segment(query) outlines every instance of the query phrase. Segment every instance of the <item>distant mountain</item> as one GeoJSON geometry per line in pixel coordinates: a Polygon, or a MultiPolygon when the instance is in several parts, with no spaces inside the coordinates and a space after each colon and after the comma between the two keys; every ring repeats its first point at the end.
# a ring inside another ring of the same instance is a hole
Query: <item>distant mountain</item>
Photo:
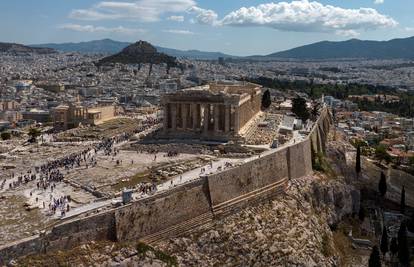
{"type": "Polygon", "coordinates": [[[44,54],[55,53],[57,52],[53,49],[49,48],[39,48],[29,47],[21,44],[11,43],[0,43],[0,52],[15,53],[33,53],[44,54]]]}
{"type": "Polygon", "coordinates": [[[187,51],[180,50],[161,47],[156,46],[157,50],[164,53],[169,55],[172,56],[180,58],[186,58],[204,60],[216,60],[220,57],[227,58],[238,58],[235,56],[229,55],[219,52],[208,52],[196,50],[185,50],[187,51]]]}
{"type": "MultiPolygon", "coordinates": [[[[348,59],[414,59],[414,37],[398,39],[386,41],[369,41],[354,39],[339,42],[323,41],[263,56],[236,57],[219,52],[207,52],[195,50],[190,50],[186,51],[155,46],[158,51],[173,57],[206,60],[216,60],[220,57],[227,58],[254,60],[266,60],[289,59],[305,60],[348,59]]],[[[32,47],[43,47],[52,48],[59,51],[69,52],[114,54],[119,52],[132,43],[120,42],[108,39],[94,41],[75,43],[49,44],[29,45],[32,47]]]]}
{"type": "Polygon", "coordinates": [[[120,42],[109,39],[105,39],[101,40],[97,40],[85,42],[73,43],[53,43],[41,44],[29,45],[32,47],[45,47],[52,48],[59,51],[64,52],[68,52],[91,53],[95,53],[114,54],[120,52],[124,48],[131,44],[127,42],[120,42]]]}
{"type": "Polygon", "coordinates": [[[280,58],[287,59],[328,59],[410,59],[414,59],[414,37],[399,39],[395,39],[388,41],[367,41],[355,39],[337,42],[324,41],[287,50],[260,57],[255,56],[255,58],[270,59],[280,58]]]}
{"type": "MultiPolygon", "coordinates": [[[[86,42],[74,43],[61,43],[59,44],[55,43],[41,44],[29,45],[32,47],[46,47],[55,49],[59,51],[66,52],[94,53],[100,53],[113,54],[119,52],[126,47],[132,43],[115,41],[110,39],[104,39],[102,40],[98,40],[86,42]]],[[[227,58],[235,58],[235,56],[227,55],[223,53],[219,52],[207,52],[195,50],[190,50],[186,51],[156,46],[155,47],[158,51],[174,57],[195,59],[206,60],[216,60],[220,57],[227,58]]]]}
{"type": "Polygon", "coordinates": [[[144,41],[139,41],[126,47],[120,52],[116,54],[106,57],[100,60],[98,64],[103,65],[113,63],[134,64],[149,63],[158,64],[165,63],[169,66],[177,66],[176,58],[163,53],[159,53],[156,48],[149,43],[144,41]]]}

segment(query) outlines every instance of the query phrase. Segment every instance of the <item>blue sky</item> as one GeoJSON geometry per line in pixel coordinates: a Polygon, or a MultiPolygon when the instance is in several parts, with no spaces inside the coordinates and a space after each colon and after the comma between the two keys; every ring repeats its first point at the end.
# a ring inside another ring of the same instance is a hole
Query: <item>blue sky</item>
{"type": "Polygon", "coordinates": [[[207,51],[220,51],[231,54],[238,55],[266,54],[322,40],[344,40],[352,38],[382,40],[406,37],[414,35],[414,1],[408,0],[288,0],[281,1],[236,0],[62,0],[0,0],[0,42],[15,42],[27,44],[54,42],[85,41],[107,38],[123,41],[145,40],[157,45],[180,49],[197,49],[207,51]]]}

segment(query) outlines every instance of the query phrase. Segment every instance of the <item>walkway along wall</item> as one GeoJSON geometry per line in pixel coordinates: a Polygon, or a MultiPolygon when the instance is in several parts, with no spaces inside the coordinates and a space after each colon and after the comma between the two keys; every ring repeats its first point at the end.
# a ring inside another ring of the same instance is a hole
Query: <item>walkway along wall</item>
{"type": "Polygon", "coordinates": [[[273,197],[283,191],[289,179],[295,179],[312,173],[312,148],[317,152],[324,153],[329,129],[332,121],[329,111],[324,107],[318,120],[307,137],[302,141],[277,150],[239,166],[216,173],[164,192],[159,193],[149,198],[142,199],[125,206],[81,219],[72,220],[56,226],[46,233],[21,240],[0,248],[0,265],[5,263],[9,260],[20,256],[70,248],[89,241],[102,240],[124,241],[129,240],[143,240],[149,242],[181,234],[187,230],[201,225],[212,220],[236,211],[247,206],[273,197]]]}

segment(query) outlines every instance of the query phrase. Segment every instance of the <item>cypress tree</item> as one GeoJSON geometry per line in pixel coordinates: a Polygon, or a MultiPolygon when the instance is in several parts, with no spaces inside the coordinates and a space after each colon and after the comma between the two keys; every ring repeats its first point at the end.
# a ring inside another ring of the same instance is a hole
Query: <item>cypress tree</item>
{"type": "Polygon", "coordinates": [[[401,194],[400,209],[402,214],[406,213],[405,212],[405,188],[403,185],[402,189],[401,194]]]}
{"type": "Polygon", "coordinates": [[[385,172],[381,172],[381,175],[380,180],[378,185],[379,189],[379,192],[382,197],[384,197],[387,191],[387,186],[386,177],[384,173],[385,172]]]}
{"type": "Polygon", "coordinates": [[[310,115],[308,110],[307,107],[305,98],[297,97],[292,100],[292,107],[291,111],[304,122],[308,120],[310,115]]]}
{"type": "Polygon", "coordinates": [[[369,267],[381,267],[381,264],[379,251],[377,246],[374,246],[371,253],[369,260],[369,267]]]}
{"type": "Polygon", "coordinates": [[[267,90],[263,93],[262,100],[262,108],[265,109],[269,108],[271,104],[271,96],[269,90],[267,90]]]}
{"type": "Polygon", "coordinates": [[[398,232],[398,255],[399,261],[402,265],[403,266],[409,266],[410,256],[407,235],[407,230],[405,221],[402,221],[398,232]]]}
{"type": "Polygon", "coordinates": [[[356,167],[355,165],[357,175],[359,178],[359,175],[361,171],[361,149],[360,145],[357,146],[356,159],[356,167]]]}
{"type": "Polygon", "coordinates": [[[387,228],[386,228],[384,224],[381,240],[380,247],[380,248],[383,255],[384,257],[389,250],[388,241],[388,239],[387,228]]]}

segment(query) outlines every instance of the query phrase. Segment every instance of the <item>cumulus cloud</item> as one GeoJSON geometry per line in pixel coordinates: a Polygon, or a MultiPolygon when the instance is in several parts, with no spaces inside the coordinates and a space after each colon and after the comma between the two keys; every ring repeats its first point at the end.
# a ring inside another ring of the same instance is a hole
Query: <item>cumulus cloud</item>
{"type": "Polygon", "coordinates": [[[251,7],[243,7],[227,14],[223,19],[219,20],[216,12],[196,7],[189,8],[189,12],[195,14],[197,23],[205,24],[227,26],[237,26],[241,27],[248,26],[261,26],[268,27],[283,31],[306,32],[323,32],[328,33],[333,32],[339,35],[353,36],[358,35],[358,31],[363,30],[370,30],[388,27],[393,27],[398,24],[395,20],[388,16],[381,14],[374,9],[370,8],[348,9],[337,7],[330,5],[324,5],[316,1],[300,0],[299,1],[272,3],[263,4],[251,7]]]}
{"type": "Polygon", "coordinates": [[[171,16],[166,19],[172,21],[183,22],[184,20],[184,16],[171,16]]]}
{"type": "Polygon", "coordinates": [[[151,22],[158,21],[161,15],[167,13],[176,13],[185,11],[196,4],[193,0],[139,0],[131,2],[122,1],[118,2],[112,1],[104,1],[97,4],[88,9],[79,9],[73,10],[69,15],[70,18],[81,20],[97,21],[100,20],[118,20],[123,19],[140,21],[145,22],[151,22]]]}
{"type": "Polygon", "coordinates": [[[211,10],[203,9],[196,6],[194,6],[189,9],[188,10],[189,13],[195,15],[196,22],[207,25],[217,25],[219,24],[218,17],[217,13],[215,11],[211,10]]]}
{"type": "Polygon", "coordinates": [[[384,2],[384,0],[375,0],[374,3],[377,4],[383,4],[384,2]]]}
{"type": "Polygon", "coordinates": [[[147,30],[136,28],[126,28],[122,26],[114,27],[108,27],[89,25],[69,24],[65,24],[59,26],[60,29],[76,31],[80,32],[99,33],[97,32],[108,33],[129,34],[145,33],[146,31],[147,30]]]}
{"type": "Polygon", "coordinates": [[[186,35],[194,35],[195,33],[188,30],[171,29],[170,29],[168,30],[164,30],[163,32],[175,34],[186,35]]]}

